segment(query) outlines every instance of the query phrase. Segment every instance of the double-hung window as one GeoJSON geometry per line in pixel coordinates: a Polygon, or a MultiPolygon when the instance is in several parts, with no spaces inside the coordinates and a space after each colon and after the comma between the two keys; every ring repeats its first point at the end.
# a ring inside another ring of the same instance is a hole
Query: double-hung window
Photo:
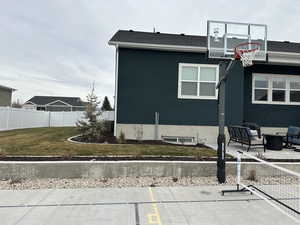
{"type": "Polygon", "coordinates": [[[289,86],[290,90],[289,97],[291,99],[289,99],[291,103],[296,103],[300,104],[300,78],[296,79],[298,80],[294,80],[290,81],[290,88],[289,86]]]}
{"type": "Polygon", "coordinates": [[[253,73],[252,92],[252,103],[271,104],[283,104],[296,105],[300,104],[300,76],[290,75],[261,74],[253,73]]]}
{"type": "Polygon", "coordinates": [[[268,100],[269,83],[267,77],[261,76],[255,76],[255,78],[253,80],[253,91],[254,101],[263,102],[267,102],[268,100]]]}
{"type": "Polygon", "coordinates": [[[179,63],[179,68],[178,91],[178,98],[193,99],[217,99],[217,92],[216,87],[218,80],[218,65],[194,64],[179,63]]]}

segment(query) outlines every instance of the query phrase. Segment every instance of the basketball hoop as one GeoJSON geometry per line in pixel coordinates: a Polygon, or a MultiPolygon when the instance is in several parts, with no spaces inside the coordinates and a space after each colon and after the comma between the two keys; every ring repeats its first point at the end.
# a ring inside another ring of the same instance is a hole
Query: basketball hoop
{"type": "Polygon", "coordinates": [[[235,48],[235,59],[240,60],[241,60],[244,67],[252,66],[253,65],[253,61],[255,58],[256,54],[260,51],[261,43],[253,42],[248,42],[237,45],[235,48]]]}

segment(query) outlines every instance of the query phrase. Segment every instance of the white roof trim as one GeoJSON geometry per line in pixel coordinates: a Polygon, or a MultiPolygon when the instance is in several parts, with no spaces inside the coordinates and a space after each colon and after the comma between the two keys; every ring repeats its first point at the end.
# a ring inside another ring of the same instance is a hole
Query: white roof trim
{"type": "Polygon", "coordinates": [[[300,56],[300,53],[290,52],[282,52],[272,51],[268,51],[268,54],[281,55],[297,56],[300,56]]]}
{"type": "MultiPolygon", "coordinates": [[[[141,43],[127,42],[123,42],[109,41],[108,44],[110,45],[114,45],[120,47],[138,48],[149,49],[166,50],[173,51],[194,52],[207,52],[207,47],[184,46],[180,45],[171,45],[155,44],[141,43]]],[[[269,62],[278,63],[299,64],[300,64],[300,53],[288,52],[287,52],[268,51],[269,58],[269,62]]]]}
{"type": "Polygon", "coordinates": [[[268,55],[268,62],[271,63],[281,63],[289,65],[299,65],[300,63],[300,53],[291,53],[291,54],[284,52],[269,52],[268,55]]]}
{"type": "Polygon", "coordinates": [[[30,103],[33,105],[38,105],[30,101],[26,101],[23,105],[27,105],[25,104],[30,103]]]}
{"type": "Polygon", "coordinates": [[[150,49],[167,50],[178,51],[197,52],[205,52],[207,51],[207,47],[199,47],[191,46],[173,45],[155,44],[142,43],[124,42],[119,42],[109,41],[108,44],[111,45],[115,45],[119,47],[123,47],[140,48],[150,49]]]}
{"type": "Polygon", "coordinates": [[[73,106],[69,104],[60,100],[56,100],[54,101],[53,101],[45,105],[46,106],[50,105],[51,104],[56,102],[60,102],[68,106],[73,106]]]}

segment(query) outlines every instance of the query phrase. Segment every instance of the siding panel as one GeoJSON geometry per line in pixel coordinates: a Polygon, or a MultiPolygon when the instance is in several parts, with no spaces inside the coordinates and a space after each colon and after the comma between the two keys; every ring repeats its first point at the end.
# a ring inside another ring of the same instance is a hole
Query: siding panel
{"type": "MultiPolygon", "coordinates": [[[[153,124],[155,111],[160,113],[160,123],[168,125],[217,125],[217,100],[181,99],[177,99],[178,91],[178,67],[179,63],[214,64],[218,64],[219,61],[208,59],[205,54],[195,53],[186,53],[146,50],[120,48],[119,53],[118,104],[117,122],[128,124],[153,124]]],[[[229,79],[232,84],[228,86],[228,107],[234,107],[228,117],[228,123],[233,123],[237,124],[242,121],[243,113],[243,76],[241,76],[241,68],[236,68],[232,77],[229,79]],[[232,87],[238,85],[238,89],[232,87]]]]}
{"type": "Polygon", "coordinates": [[[260,104],[252,104],[252,73],[264,73],[277,74],[300,75],[300,67],[292,66],[261,65],[256,65],[251,68],[245,70],[245,81],[244,85],[245,91],[244,117],[246,121],[257,122],[260,126],[275,127],[286,127],[290,125],[300,126],[300,105],[282,105],[260,104]]]}

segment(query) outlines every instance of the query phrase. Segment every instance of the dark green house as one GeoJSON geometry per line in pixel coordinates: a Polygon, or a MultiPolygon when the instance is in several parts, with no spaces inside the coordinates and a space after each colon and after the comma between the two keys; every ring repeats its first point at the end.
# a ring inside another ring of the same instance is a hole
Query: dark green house
{"type": "MultiPolygon", "coordinates": [[[[119,135],[122,130],[128,138],[137,138],[141,135],[143,139],[152,139],[163,136],[190,136],[200,138],[205,142],[215,141],[217,134],[217,103],[218,94],[215,88],[219,78],[218,66],[219,60],[207,58],[207,36],[196,36],[181,34],[169,34],[119,30],[108,43],[116,47],[115,62],[115,135],[119,135]],[[155,123],[159,123],[158,127],[155,123]]],[[[239,125],[244,121],[258,123],[264,131],[281,131],[291,125],[300,126],[300,43],[268,41],[268,62],[256,62],[252,67],[244,68],[240,65],[235,68],[228,79],[226,90],[226,124],[239,125]]]]}

